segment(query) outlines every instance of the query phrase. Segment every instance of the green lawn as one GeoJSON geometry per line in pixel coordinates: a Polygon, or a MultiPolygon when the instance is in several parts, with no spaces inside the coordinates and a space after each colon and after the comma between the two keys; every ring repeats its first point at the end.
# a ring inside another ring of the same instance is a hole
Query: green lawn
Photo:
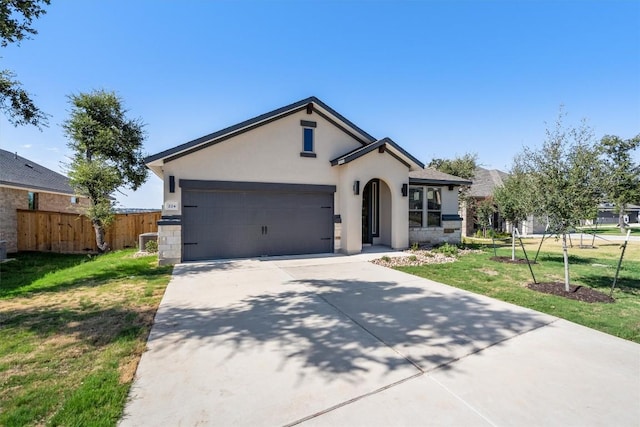
{"type": "MultiPolygon", "coordinates": [[[[526,264],[509,264],[492,261],[493,250],[487,246],[483,253],[462,255],[456,263],[397,268],[403,271],[453,286],[533,309],[559,317],[626,339],[640,343],[640,244],[633,242],[628,246],[614,295],[616,302],[612,304],[600,303],[591,304],[535,292],[525,287],[533,281],[526,264]]],[[[569,250],[571,283],[575,285],[590,286],[608,295],[620,252],[620,244],[606,244],[593,249],[582,249],[575,247],[569,250]]],[[[532,266],[538,282],[564,281],[562,253],[558,242],[552,239],[544,243],[537,264],[532,266]]],[[[534,257],[539,240],[528,240],[525,246],[530,257],[534,257]]],[[[510,247],[504,245],[498,249],[498,256],[510,256],[510,247]]],[[[520,248],[516,256],[524,257],[520,248]]]]}
{"type": "MultiPolygon", "coordinates": [[[[582,227],[577,230],[578,233],[582,232],[587,233],[601,235],[605,235],[626,236],[626,232],[622,233],[618,227],[612,226],[608,226],[590,227],[582,227]]],[[[631,231],[631,236],[640,236],[640,226],[636,225],[632,225],[627,229],[631,231]]]]}
{"type": "Polygon", "coordinates": [[[11,262],[0,264],[0,426],[48,425],[81,426],[114,426],[121,415],[129,388],[139,359],[143,351],[153,318],[170,277],[171,267],[158,267],[154,256],[134,258],[132,249],[100,256],[21,253],[11,262]]]}

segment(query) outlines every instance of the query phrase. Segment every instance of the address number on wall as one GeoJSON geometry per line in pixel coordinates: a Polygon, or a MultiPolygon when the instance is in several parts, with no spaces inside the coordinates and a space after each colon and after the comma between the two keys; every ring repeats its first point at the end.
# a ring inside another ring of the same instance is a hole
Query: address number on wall
{"type": "Polygon", "coordinates": [[[165,204],[165,210],[178,210],[178,202],[176,201],[166,201],[165,204]]]}

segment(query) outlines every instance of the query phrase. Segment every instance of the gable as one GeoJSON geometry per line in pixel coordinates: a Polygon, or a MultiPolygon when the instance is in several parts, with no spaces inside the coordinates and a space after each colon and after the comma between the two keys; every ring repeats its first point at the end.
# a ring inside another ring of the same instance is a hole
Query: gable
{"type": "Polygon", "coordinates": [[[375,141],[375,138],[370,135],[315,97],[310,97],[253,118],[213,133],[204,136],[148,157],[144,161],[156,174],[160,175],[158,168],[162,164],[194,153],[205,148],[236,137],[242,134],[256,129],[278,120],[303,112],[310,117],[319,117],[330,123],[361,144],[365,145],[375,141]]]}
{"type": "Polygon", "coordinates": [[[410,170],[416,170],[424,168],[424,164],[403,149],[392,140],[387,137],[362,147],[356,149],[331,160],[331,165],[333,166],[346,164],[357,159],[376,151],[380,153],[386,153],[404,165],[410,170]]]}
{"type": "Polygon", "coordinates": [[[335,182],[337,172],[332,169],[329,161],[342,154],[363,146],[362,142],[317,113],[307,114],[306,110],[301,110],[253,128],[216,141],[189,153],[164,159],[161,168],[163,175],[173,175],[181,179],[226,180],[326,184],[335,182]],[[304,128],[312,128],[314,137],[313,153],[303,153],[304,128]]]}

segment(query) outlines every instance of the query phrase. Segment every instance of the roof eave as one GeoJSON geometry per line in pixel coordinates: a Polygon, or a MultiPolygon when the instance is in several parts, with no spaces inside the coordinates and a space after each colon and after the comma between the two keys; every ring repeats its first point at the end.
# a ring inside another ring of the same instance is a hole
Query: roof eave
{"type": "Polygon", "coordinates": [[[0,181],[0,187],[12,188],[29,191],[30,190],[41,192],[45,192],[54,194],[67,195],[72,196],[77,195],[72,191],[64,191],[59,189],[55,189],[44,187],[26,184],[4,181],[0,181]]]}
{"type": "Polygon", "coordinates": [[[343,155],[330,161],[332,166],[345,164],[357,159],[381,147],[385,146],[385,151],[388,150],[395,158],[408,166],[410,170],[418,170],[424,168],[424,164],[408,153],[392,140],[387,137],[343,155]]]}
{"type": "Polygon", "coordinates": [[[420,178],[416,178],[410,177],[409,180],[410,184],[430,184],[447,185],[460,186],[465,185],[469,185],[473,182],[469,181],[465,181],[443,180],[438,179],[420,178]]]}

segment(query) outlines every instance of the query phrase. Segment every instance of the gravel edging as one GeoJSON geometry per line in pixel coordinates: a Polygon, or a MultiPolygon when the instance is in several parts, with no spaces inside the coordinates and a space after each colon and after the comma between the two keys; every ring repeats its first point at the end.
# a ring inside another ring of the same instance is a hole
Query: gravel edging
{"type": "MultiPolygon", "coordinates": [[[[408,266],[419,266],[429,264],[441,264],[454,262],[457,260],[457,256],[446,255],[441,253],[422,249],[424,250],[407,250],[402,253],[407,255],[380,258],[370,261],[374,264],[390,268],[408,266]]],[[[481,253],[481,250],[463,249],[458,251],[458,256],[473,253],[481,253]]]]}

